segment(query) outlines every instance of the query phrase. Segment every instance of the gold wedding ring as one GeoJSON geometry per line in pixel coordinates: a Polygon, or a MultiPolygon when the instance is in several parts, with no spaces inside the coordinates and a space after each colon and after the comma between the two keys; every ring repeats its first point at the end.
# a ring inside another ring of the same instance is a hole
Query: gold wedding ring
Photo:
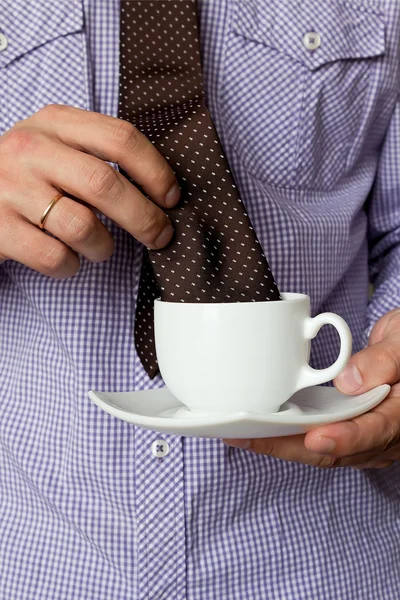
{"type": "Polygon", "coordinates": [[[52,208],[53,208],[60,198],[62,198],[64,194],[60,192],[53,198],[43,213],[42,217],[41,218],[39,228],[43,230],[45,222],[52,208]]]}

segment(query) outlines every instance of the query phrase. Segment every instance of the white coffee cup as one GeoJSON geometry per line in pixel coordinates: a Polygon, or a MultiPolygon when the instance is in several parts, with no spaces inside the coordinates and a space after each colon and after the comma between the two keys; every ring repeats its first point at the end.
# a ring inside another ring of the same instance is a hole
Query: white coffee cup
{"type": "Polygon", "coordinates": [[[239,411],[262,413],[274,413],[298,390],[326,382],[337,376],[345,367],[351,354],[352,338],[349,327],[341,317],[332,313],[323,313],[311,319],[309,297],[301,294],[285,293],[282,301],[236,303],[183,303],[155,301],[155,336],[157,356],[161,374],[168,389],[192,411],[220,413],[233,413],[239,411]],[[326,369],[316,370],[308,365],[311,339],[315,337],[322,326],[327,324],[333,325],[339,333],[341,345],[339,355],[335,363],[326,369]]]}

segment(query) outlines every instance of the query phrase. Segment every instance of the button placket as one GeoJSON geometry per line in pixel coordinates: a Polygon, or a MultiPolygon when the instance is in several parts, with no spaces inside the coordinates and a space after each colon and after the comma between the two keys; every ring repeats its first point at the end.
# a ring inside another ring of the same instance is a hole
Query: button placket
{"type": "Polygon", "coordinates": [[[186,591],[186,558],[185,535],[184,484],[183,446],[180,437],[171,435],[157,433],[137,428],[135,438],[135,503],[137,522],[138,597],[153,600],[163,597],[172,597],[177,600],[184,600],[186,591]]]}

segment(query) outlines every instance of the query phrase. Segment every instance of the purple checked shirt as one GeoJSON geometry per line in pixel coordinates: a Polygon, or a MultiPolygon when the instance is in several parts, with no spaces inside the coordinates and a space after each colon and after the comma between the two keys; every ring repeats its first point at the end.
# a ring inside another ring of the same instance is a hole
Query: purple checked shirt
{"type": "MultiPolygon", "coordinates": [[[[115,238],[115,252],[108,261],[95,265],[82,258],[80,273],[65,281],[53,280],[11,260],[0,266],[0,600],[397,600],[400,596],[400,465],[386,470],[324,470],[227,448],[220,440],[182,438],[138,429],[101,411],[87,398],[88,389],[123,391],[163,385],[149,381],[136,356],[132,331],[142,251],[129,234],[105,217],[100,217],[115,238]],[[163,458],[153,456],[154,443],[165,445],[163,458]]],[[[313,313],[328,310],[341,314],[351,326],[355,351],[362,348],[376,319],[399,304],[400,280],[400,2],[386,0],[200,0],[201,32],[208,102],[249,213],[282,291],[304,292],[311,296],[313,313]],[[310,35],[313,31],[321,37],[319,49],[310,51],[310,35]],[[375,284],[375,294],[368,303],[368,279],[375,284]]],[[[118,115],[119,0],[0,0],[0,123],[1,133],[47,104],[60,103],[118,115]]],[[[313,343],[312,364],[318,368],[334,361],[338,341],[331,328],[324,328],[313,343]]]]}

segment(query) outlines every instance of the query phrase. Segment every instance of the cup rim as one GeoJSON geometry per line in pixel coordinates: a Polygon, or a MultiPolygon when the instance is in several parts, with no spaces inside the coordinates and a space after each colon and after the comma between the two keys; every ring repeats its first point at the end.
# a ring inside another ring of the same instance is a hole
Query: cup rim
{"type": "Polygon", "coordinates": [[[310,297],[306,294],[291,292],[280,292],[283,297],[283,300],[259,301],[233,302],[187,302],[167,301],[157,298],[154,301],[155,304],[166,305],[203,306],[212,306],[210,307],[229,305],[238,306],[269,304],[268,305],[274,304],[274,305],[290,303],[300,303],[310,299],[310,297]]]}

